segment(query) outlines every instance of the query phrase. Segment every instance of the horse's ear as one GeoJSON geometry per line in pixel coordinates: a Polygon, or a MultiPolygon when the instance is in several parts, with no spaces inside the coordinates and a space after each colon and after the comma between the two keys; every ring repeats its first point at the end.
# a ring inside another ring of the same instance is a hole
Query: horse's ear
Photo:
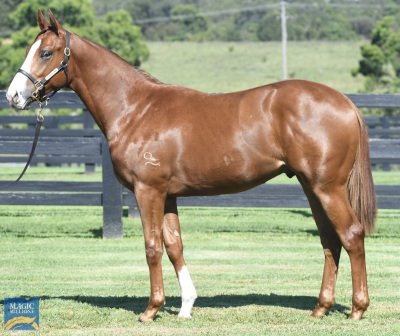
{"type": "Polygon", "coordinates": [[[38,12],[37,17],[39,27],[41,30],[41,31],[50,26],[49,22],[46,20],[41,10],[39,8],[38,12]]]}
{"type": "Polygon", "coordinates": [[[62,27],[60,24],[54,16],[51,10],[49,10],[49,14],[51,26],[55,29],[55,31],[57,34],[64,29],[62,27]]]}

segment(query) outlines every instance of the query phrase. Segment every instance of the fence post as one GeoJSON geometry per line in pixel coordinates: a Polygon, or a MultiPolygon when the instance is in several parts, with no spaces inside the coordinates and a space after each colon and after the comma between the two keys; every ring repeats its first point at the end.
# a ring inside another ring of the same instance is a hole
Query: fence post
{"type": "Polygon", "coordinates": [[[117,180],[114,174],[113,166],[111,160],[108,144],[104,136],[102,138],[102,160],[103,164],[102,179],[102,194],[103,216],[103,239],[109,239],[122,238],[123,234],[122,211],[123,207],[122,198],[122,185],[117,180]]]}
{"type": "MultiPolygon", "coordinates": [[[[382,124],[382,129],[389,129],[390,127],[390,120],[388,116],[385,116],[381,118],[382,124]]],[[[389,171],[391,170],[390,166],[391,165],[387,163],[383,163],[382,167],[383,171],[389,171]]]]}
{"type": "MultiPolygon", "coordinates": [[[[84,110],[83,108],[83,128],[86,129],[93,129],[95,122],[89,111],[85,108],[84,110]]],[[[90,175],[95,173],[95,164],[93,163],[85,163],[85,174],[90,175]]]]}
{"type": "Polygon", "coordinates": [[[135,195],[128,190],[128,198],[126,203],[128,206],[128,214],[129,218],[140,218],[140,214],[135,197],[135,195]]]}

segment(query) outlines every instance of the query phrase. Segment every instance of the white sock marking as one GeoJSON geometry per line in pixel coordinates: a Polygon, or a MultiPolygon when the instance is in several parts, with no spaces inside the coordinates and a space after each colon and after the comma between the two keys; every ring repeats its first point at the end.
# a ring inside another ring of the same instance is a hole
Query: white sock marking
{"type": "Polygon", "coordinates": [[[181,290],[182,306],[180,312],[178,316],[185,318],[191,318],[191,314],[192,308],[196,298],[197,298],[197,294],[188,270],[186,266],[183,266],[181,270],[178,273],[178,278],[181,290]]]}

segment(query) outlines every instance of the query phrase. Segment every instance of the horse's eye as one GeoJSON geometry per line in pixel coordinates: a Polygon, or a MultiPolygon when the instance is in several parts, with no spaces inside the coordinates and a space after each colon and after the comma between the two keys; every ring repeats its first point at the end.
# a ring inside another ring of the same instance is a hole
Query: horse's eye
{"type": "Polygon", "coordinates": [[[46,60],[48,59],[52,56],[52,52],[48,50],[44,50],[41,54],[41,58],[42,58],[46,60]]]}

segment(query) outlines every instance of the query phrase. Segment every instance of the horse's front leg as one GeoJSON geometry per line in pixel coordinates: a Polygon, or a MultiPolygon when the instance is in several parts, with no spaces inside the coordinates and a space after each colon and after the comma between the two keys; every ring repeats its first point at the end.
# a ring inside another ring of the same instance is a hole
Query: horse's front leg
{"type": "Polygon", "coordinates": [[[162,273],[163,237],[162,229],[163,225],[165,200],[166,196],[162,193],[152,188],[140,186],[142,187],[134,189],[141,216],[144,234],[146,257],[149,268],[151,288],[151,292],[148,306],[146,310],[139,319],[140,322],[145,322],[152,321],[160,309],[165,303],[165,297],[162,273]]]}
{"type": "Polygon", "coordinates": [[[170,260],[173,265],[178,278],[179,283],[181,290],[182,306],[178,317],[191,318],[191,313],[194,302],[197,297],[196,291],[185,263],[183,256],[183,245],[182,243],[180,226],[177,209],[176,198],[167,198],[165,207],[165,211],[163,229],[163,234],[165,247],[170,260]]]}

